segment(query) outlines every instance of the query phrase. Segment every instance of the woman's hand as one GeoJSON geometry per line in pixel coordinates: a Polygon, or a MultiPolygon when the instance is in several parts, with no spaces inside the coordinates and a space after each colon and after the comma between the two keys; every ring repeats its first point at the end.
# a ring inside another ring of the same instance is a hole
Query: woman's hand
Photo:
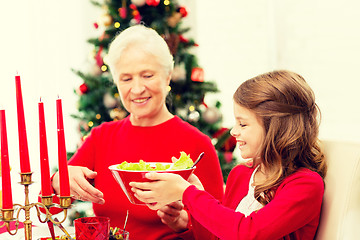
{"type": "Polygon", "coordinates": [[[183,193],[187,187],[191,185],[190,183],[183,179],[180,175],[168,173],[162,173],[150,172],[146,173],[145,177],[154,181],[150,182],[130,182],[130,186],[138,199],[146,203],[150,209],[157,210],[166,205],[171,203],[182,199],[183,193]]]}
{"type": "Polygon", "coordinates": [[[188,180],[188,182],[192,185],[193,185],[200,190],[204,190],[204,188],[198,177],[194,174],[191,174],[188,180]]]}
{"type": "MultiPolygon", "coordinates": [[[[70,194],[74,196],[76,199],[84,201],[89,201],[100,204],[104,204],[106,202],[103,198],[103,193],[94,187],[89,183],[88,179],[94,179],[98,173],[92,171],[85,167],[75,166],[68,166],[69,177],[70,185],[70,194]]],[[[60,192],[59,179],[59,171],[54,176],[52,182],[52,186],[57,194],[61,193],[60,192]]]]}
{"type": "Polygon", "coordinates": [[[157,211],[158,216],[160,217],[162,222],[167,225],[171,228],[176,232],[182,232],[186,230],[187,230],[188,221],[189,221],[188,213],[184,210],[184,205],[180,202],[182,201],[178,201],[171,203],[161,208],[157,211]]]}

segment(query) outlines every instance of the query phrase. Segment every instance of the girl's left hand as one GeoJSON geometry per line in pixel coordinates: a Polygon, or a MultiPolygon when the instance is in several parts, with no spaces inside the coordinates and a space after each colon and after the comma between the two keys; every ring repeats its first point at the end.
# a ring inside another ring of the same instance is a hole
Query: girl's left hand
{"type": "Polygon", "coordinates": [[[130,182],[131,190],[135,193],[135,197],[142,201],[146,203],[150,209],[157,210],[166,205],[181,199],[184,191],[191,184],[183,179],[180,175],[168,173],[162,173],[150,172],[146,173],[145,177],[154,181],[150,182],[130,182]]]}

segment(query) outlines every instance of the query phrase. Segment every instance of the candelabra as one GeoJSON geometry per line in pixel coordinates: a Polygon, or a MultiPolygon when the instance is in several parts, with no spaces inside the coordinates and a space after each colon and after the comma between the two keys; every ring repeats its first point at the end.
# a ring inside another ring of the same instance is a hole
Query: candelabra
{"type": "Polygon", "coordinates": [[[25,190],[25,205],[15,204],[13,205],[13,209],[1,209],[2,217],[1,219],[4,223],[0,227],[1,228],[6,226],[7,230],[10,235],[14,235],[18,232],[19,220],[19,216],[22,209],[25,213],[24,229],[25,235],[25,240],[32,240],[32,222],[30,218],[30,209],[34,207],[36,208],[38,218],[41,223],[45,223],[49,221],[57,225],[62,223],[66,220],[67,216],[67,211],[71,205],[71,196],[64,197],[60,195],[60,200],[57,206],[63,209],[64,213],[64,218],[60,221],[56,221],[52,219],[52,215],[49,210],[52,207],[56,205],[53,202],[53,195],[47,196],[41,196],[41,203],[29,203],[29,186],[33,183],[31,180],[32,172],[28,173],[20,173],[21,179],[20,184],[24,186],[25,190]],[[46,216],[44,220],[41,219],[40,207],[44,209],[46,216]],[[10,228],[10,222],[16,221],[15,225],[15,229],[12,231],[10,228]],[[14,219],[14,213],[16,210],[16,216],[14,219]]]}

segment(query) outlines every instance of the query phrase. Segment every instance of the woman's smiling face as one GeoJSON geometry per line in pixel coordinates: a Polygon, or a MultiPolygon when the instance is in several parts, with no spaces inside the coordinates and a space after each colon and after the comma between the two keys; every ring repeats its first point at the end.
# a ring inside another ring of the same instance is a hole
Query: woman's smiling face
{"type": "Polygon", "coordinates": [[[259,157],[260,149],[264,141],[265,137],[265,130],[262,122],[256,115],[253,111],[242,106],[235,102],[234,103],[234,114],[236,123],[234,127],[233,127],[231,131],[231,135],[235,137],[238,144],[239,149],[241,150],[241,154],[242,158],[247,159],[253,158],[254,160],[259,157]]]}
{"type": "Polygon", "coordinates": [[[116,65],[115,78],[115,82],[118,88],[122,102],[127,111],[131,114],[131,121],[134,123],[140,123],[140,125],[152,125],[160,120],[168,111],[166,107],[165,100],[168,93],[168,87],[171,75],[166,72],[164,68],[153,55],[146,52],[135,47],[130,47],[122,53],[122,56],[116,65]]]}

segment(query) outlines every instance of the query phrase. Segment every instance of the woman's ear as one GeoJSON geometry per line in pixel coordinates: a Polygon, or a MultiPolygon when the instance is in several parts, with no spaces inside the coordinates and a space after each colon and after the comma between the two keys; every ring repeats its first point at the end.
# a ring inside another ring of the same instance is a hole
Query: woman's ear
{"type": "Polygon", "coordinates": [[[172,75],[172,71],[171,71],[168,76],[166,82],[168,86],[170,84],[172,75]]]}

